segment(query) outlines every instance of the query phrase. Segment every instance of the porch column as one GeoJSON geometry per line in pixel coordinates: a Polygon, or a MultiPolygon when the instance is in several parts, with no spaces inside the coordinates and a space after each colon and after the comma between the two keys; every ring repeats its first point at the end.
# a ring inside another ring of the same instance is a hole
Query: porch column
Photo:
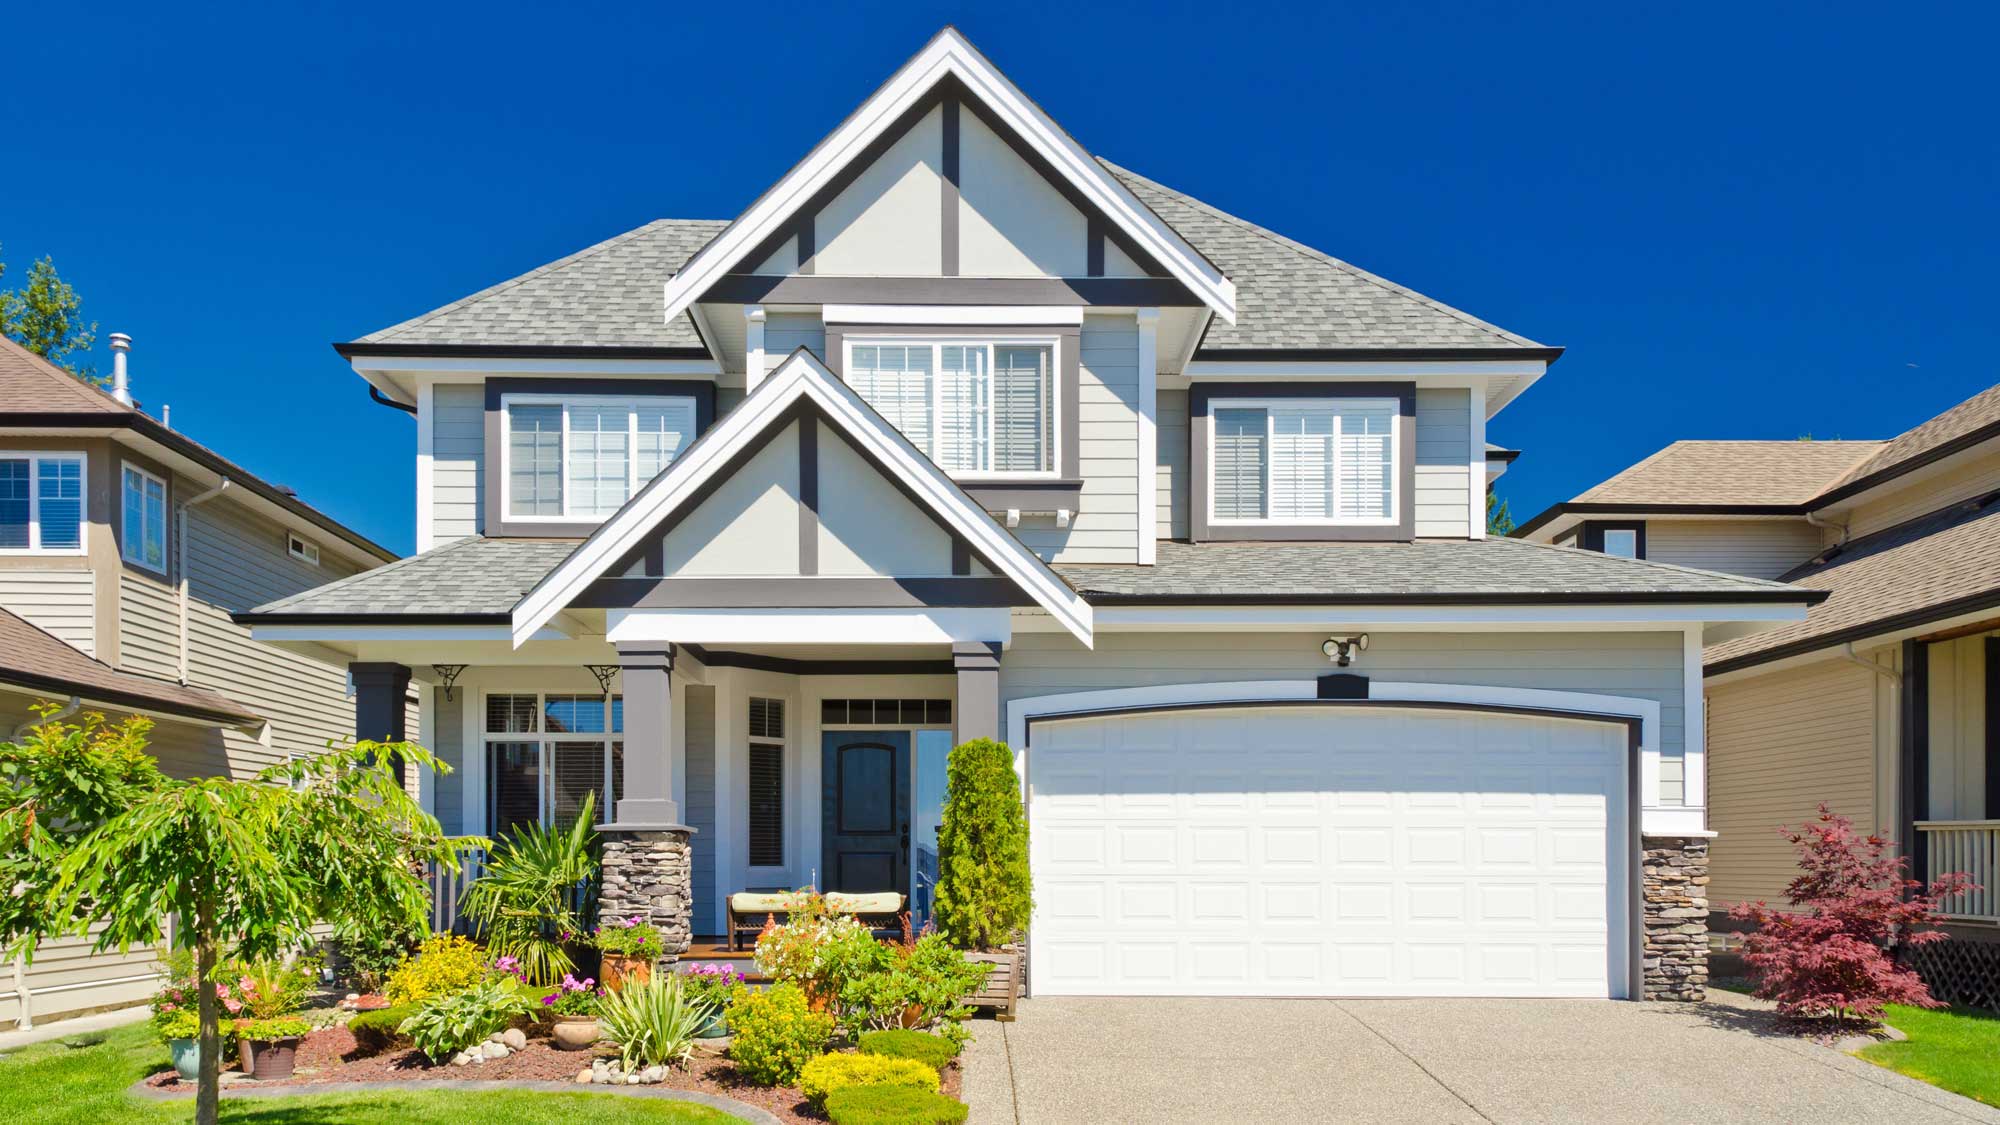
{"type": "Polygon", "coordinates": [[[953,644],[953,661],[956,675],[955,742],[960,744],[979,737],[1000,740],[1003,736],[1000,718],[999,681],[1001,646],[999,642],[962,642],[953,644]]]}
{"type": "Polygon", "coordinates": [[[355,739],[394,742],[406,741],[406,696],[412,673],[409,667],[394,662],[351,662],[349,673],[355,689],[355,739]]]}
{"type": "Polygon", "coordinates": [[[674,654],[671,644],[619,646],[624,712],[623,784],[611,822],[597,826],[603,840],[600,913],[608,917],[643,917],[661,929],[665,948],[662,963],[674,962],[691,944],[691,828],[679,822],[681,811],[672,794],[672,755],[674,724],[671,676],[674,654]]]}

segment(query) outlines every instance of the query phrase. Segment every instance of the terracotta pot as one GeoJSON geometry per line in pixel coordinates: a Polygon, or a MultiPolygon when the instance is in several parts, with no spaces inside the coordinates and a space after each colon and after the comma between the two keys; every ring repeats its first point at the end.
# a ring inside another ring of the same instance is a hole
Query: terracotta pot
{"type": "Polygon", "coordinates": [[[601,972],[604,986],[612,991],[620,990],[628,984],[644,984],[650,980],[654,969],[654,962],[648,958],[606,954],[602,958],[601,972]]]}
{"type": "Polygon", "coordinates": [[[598,1019],[592,1016],[569,1016],[558,1018],[552,1026],[551,1037],[558,1050],[575,1051],[589,1049],[600,1037],[598,1019]]]}
{"type": "Polygon", "coordinates": [[[277,1080],[291,1077],[294,1071],[296,1053],[303,1037],[294,1036],[273,1040],[242,1040],[239,1044],[245,1071],[253,1078],[261,1080],[277,1080]]]}
{"type": "Polygon", "coordinates": [[[900,1019],[900,1026],[904,1029],[918,1029],[924,1027],[927,1022],[924,1017],[924,1010],[921,1005],[909,1005],[902,1013],[900,1019]]]}

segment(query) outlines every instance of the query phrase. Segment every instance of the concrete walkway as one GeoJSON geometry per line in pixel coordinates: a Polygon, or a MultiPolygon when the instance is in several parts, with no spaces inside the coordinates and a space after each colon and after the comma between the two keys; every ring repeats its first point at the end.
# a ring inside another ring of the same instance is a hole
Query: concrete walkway
{"type": "Polygon", "coordinates": [[[973,1125],[1189,1121],[1478,1122],[1892,1122],[1904,1125],[2000,1123],[1999,1111],[1773,1029],[1766,1013],[1732,997],[1700,1007],[1595,1001],[1393,1000],[1253,1000],[1054,998],[1022,1001],[1017,1024],[975,1021],[964,1089],[973,1125]]]}
{"type": "Polygon", "coordinates": [[[33,1029],[25,1031],[11,1029],[0,1032],[0,1054],[38,1043],[102,1031],[147,1019],[151,1008],[141,1005],[107,1012],[54,1020],[38,1021],[33,1029]]]}

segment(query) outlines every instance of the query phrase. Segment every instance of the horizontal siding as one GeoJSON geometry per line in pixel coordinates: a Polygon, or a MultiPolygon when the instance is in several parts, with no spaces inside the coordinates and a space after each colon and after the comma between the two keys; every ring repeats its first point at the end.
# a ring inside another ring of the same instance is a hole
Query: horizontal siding
{"type": "Polygon", "coordinates": [[[1646,523],[1646,553],[1648,560],[1763,579],[1773,579],[1813,558],[1823,547],[1822,531],[1801,520],[1684,521],[1654,519],[1646,523]]]}
{"type": "Polygon", "coordinates": [[[484,386],[476,385],[436,385],[432,391],[432,436],[431,503],[432,533],[436,543],[479,533],[482,527],[484,428],[484,386]]]}
{"type": "Polygon", "coordinates": [[[1882,498],[1856,507],[1848,520],[1850,536],[1858,537],[1915,518],[1957,502],[2000,490],[2000,454],[1977,457],[1952,469],[1919,479],[1882,498]]]}
{"type": "Polygon", "coordinates": [[[1419,389],[1416,393],[1415,427],[1416,431],[1414,515],[1416,536],[1424,537],[1467,538],[1471,514],[1469,510],[1470,392],[1457,389],[1419,389]]]}
{"type": "Polygon", "coordinates": [[[1129,317],[1086,317],[1080,336],[1078,430],[1079,471],[1085,485],[1069,529],[1057,528],[1052,517],[1024,516],[1015,534],[1032,549],[1051,561],[1078,563],[1132,563],[1137,557],[1139,471],[1137,461],[1138,332],[1135,319],[1129,317]]]}
{"type": "Polygon", "coordinates": [[[1778,835],[1778,828],[1811,820],[1822,800],[1865,830],[1880,828],[1888,811],[1877,807],[1875,743],[1878,717],[1876,674],[1844,661],[1832,661],[1707,688],[1708,826],[1718,834],[1711,846],[1711,902],[1717,907],[1750,900],[1781,901],[1786,884],[1797,874],[1795,849],[1778,835]]]}
{"type": "Polygon", "coordinates": [[[767,316],[765,328],[765,368],[768,373],[800,347],[805,347],[815,355],[824,358],[826,351],[826,336],[823,322],[817,315],[806,313],[774,313],[767,316]]]}
{"type": "MultiPolygon", "coordinates": [[[[1677,633],[1384,634],[1375,635],[1358,671],[1385,680],[1575,691],[1646,698],[1661,704],[1662,750],[1677,778],[1683,746],[1682,635],[1677,633]]],[[[1184,635],[1099,633],[1092,650],[1061,634],[1017,632],[1002,664],[1002,693],[1006,699],[1069,692],[1172,684],[1314,678],[1329,670],[1320,648],[1324,632],[1184,635]]],[[[1671,803],[1681,800],[1677,785],[1666,792],[1671,803]]]]}
{"type": "Polygon", "coordinates": [[[1156,428],[1156,474],[1158,535],[1163,538],[1186,539],[1190,534],[1190,441],[1189,396],[1187,390],[1163,390],[1158,393],[1156,428]]]}
{"type": "Polygon", "coordinates": [[[95,655],[95,575],[91,569],[0,569],[0,606],[85,653],[95,655]]]}
{"type": "Polygon", "coordinates": [[[170,680],[178,677],[179,628],[177,595],[173,587],[164,581],[126,568],[119,584],[120,669],[170,680]]]}

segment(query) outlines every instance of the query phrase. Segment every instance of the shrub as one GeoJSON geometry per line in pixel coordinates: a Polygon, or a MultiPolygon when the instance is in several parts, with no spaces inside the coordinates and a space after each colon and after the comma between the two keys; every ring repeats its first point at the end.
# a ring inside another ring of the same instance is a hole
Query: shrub
{"type": "Polygon", "coordinates": [[[798,1085],[802,1093],[815,1105],[823,1105],[830,1094],[841,1089],[858,1086],[890,1085],[903,1086],[934,1093],[939,1089],[939,1075],[935,1069],[915,1060],[874,1055],[841,1053],[823,1055],[807,1062],[801,1070],[798,1085]]]}
{"type": "Polygon", "coordinates": [[[294,1016],[283,1016],[275,1018],[241,1019],[235,1021],[234,1031],[237,1038],[262,1041],[268,1041],[305,1036],[311,1029],[310,1023],[303,1018],[294,1016]]]}
{"type": "Polygon", "coordinates": [[[358,1052],[364,1056],[379,1055],[392,1050],[405,1049],[412,1045],[409,1037],[400,1031],[401,1022],[414,1015],[417,1009],[415,1005],[402,1005],[356,1014],[346,1026],[355,1039],[358,1052]]]}
{"type": "Polygon", "coordinates": [[[165,1012],[156,1012],[152,1018],[154,1033],[163,1041],[197,1038],[199,1033],[199,1016],[196,1010],[184,1007],[165,1012]]]}
{"type": "Polygon", "coordinates": [[[379,992],[387,977],[418,944],[424,933],[382,924],[356,925],[333,939],[333,960],[343,982],[365,993],[379,992]]]}
{"type": "Polygon", "coordinates": [[[640,984],[631,984],[621,990],[603,994],[599,1006],[600,1029],[619,1049],[621,1061],[627,1070],[656,1065],[680,1065],[691,1056],[696,1038],[717,1008],[713,1001],[697,998],[675,973],[659,973],[640,984]]]}
{"type": "Polygon", "coordinates": [[[1027,828],[1012,751],[1002,742],[976,738],[952,749],[947,762],[947,795],[938,836],[938,874],[934,912],[937,929],[961,949],[993,950],[1013,940],[1027,927],[1032,907],[1027,828]]]}
{"type": "Polygon", "coordinates": [[[490,1035],[507,1027],[513,1018],[530,1013],[535,1006],[511,977],[486,981],[461,991],[433,996],[421,1003],[413,1013],[398,1025],[398,1030],[409,1036],[415,1046],[435,1063],[447,1061],[454,1054],[482,1041],[490,1035]]]}
{"type": "Polygon", "coordinates": [[[1791,1017],[1875,1021],[1887,1002],[1934,1008],[1946,1006],[1932,997],[1917,973],[1896,964],[1892,944],[1922,945],[1946,937],[1936,928],[1938,902],[1971,889],[1970,879],[1962,873],[1944,874],[1926,890],[1920,881],[1907,878],[1904,858],[1892,853],[1893,844],[1879,835],[1857,836],[1850,819],[1835,814],[1822,802],[1817,821],[1779,831],[1798,848],[1801,874],[1786,887],[1793,910],[1773,909],[1761,901],[1735,906],[1730,916],[1757,926],[1744,940],[1744,959],[1758,975],[1757,996],[1776,1001],[1779,1011],[1791,1017]]]}
{"type": "Polygon", "coordinates": [[[991,966],[969,962],[939,934],[928,934],[911,945],[878,946],[882,953],[871,970],[847,980],[840,994],[840,1022],[855,1034],[868,1028],[880,1029],[901,1027],[910,1009],[917,1009],[920,1022],[927,1025],[939,1019],[961,1020],[971,1013],[961,1001],[979,988],[991,966]]]}
{"type": "Polygon", "coordinates": [[[941,1072],[959,1053],[958,1045],[947,1039],[920,1031],[893,1029],[863,1033],[858,1039],[858,1048],[863,1054],[916,1060],[941,1072]]]}
{"type": "Polygon", "coordinates": [[[385,988],[385,996],[394,1006],[419,1003],[441,995],[462,991],[486,979],[489,973],[485,952],[476,944],[463,937],[449,934],[437,934],[427,939],[413,956],[407,958],[390,973],[385,988]]]}
{"type": "Polygon", "coordinates": [[[883,967],[887,953],[869,930],[850,914],[829,910],[824,897],[808,888],[800,891],[784,925],[771,927],[758,937],[755,960],[759,969],[776,981],[795,984],[809,996],[830,1004],[837,1003],[846,984],[852,979],[883,967]]]}
{"type": "Polygon", "coordinates": [[[804,993],[795,985],[780,982],[761,992],[740,986],[733,994],[726,1013],[733,1038],[728,1054],[746,1079],[759,1086],[793,1085],[805,1063],[824,1053],[834,1025],[831,1017],[811,1010],[804,993]]]}
{"type": "Polygon", "coordinates": [[[566,828],[552,825],[528,824],[517,828],[495,847],[483,873],[467,890],[462,907],[494,953],[516,958],[524,978],[535,984],[551,984],[577,968],[565,945],[585,931],[589,909],[578,909],[579,889],[588,885],[599,873],[598,844],[593,828],[596,795],[587,793],[574,821],[566,828]]]}
{"type": "Polygon", "coordinates": [[[626,919],[608,919],[600,926],[594,936],[594,944],[603,954],[656,961],[664,954],[663,936],[657,927],[637,916],[626,919]]]}
{"type": "Polygon", "coordinates": [[[964,1103],[937,1093],[901,1086],[853,1086],[835,1092],[826,1099],[825,1111],[834,1125],[958,1125],[967,1119],[969,1107],[964,1103]]]}

